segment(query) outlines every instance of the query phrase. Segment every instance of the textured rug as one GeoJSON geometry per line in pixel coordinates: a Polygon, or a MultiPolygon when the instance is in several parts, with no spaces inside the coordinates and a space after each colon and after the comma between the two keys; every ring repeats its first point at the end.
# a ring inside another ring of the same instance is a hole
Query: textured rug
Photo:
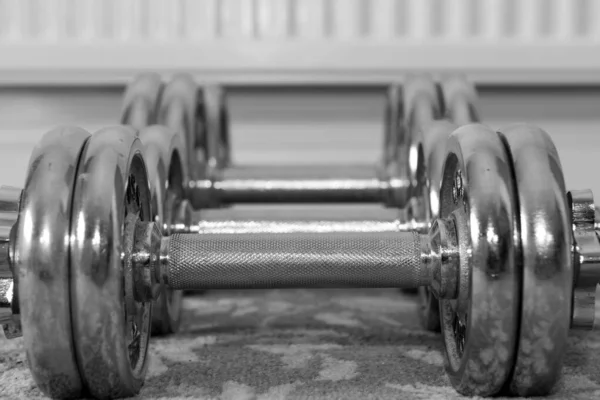
{"type": "MultiPolygon", "coordinates": [[[[139,398],[150,399],[297,399],[459,399],[444,374],[441,337],[421,330],[415,314],[416,300],[395,290],[279,290],[271,291],[217,292],[186,297],[183,330],[175,336],[152,339],[151,358],[147,379],[139,398]]],[[[600,334],[573,333],[562,379],[551,399],[588,399],[600,397],[600,334]]],[[[43,397],[36,387],[28,371],[21,340],[4,341],[0,342],[0,398],[27,399],[43,397]]]]}

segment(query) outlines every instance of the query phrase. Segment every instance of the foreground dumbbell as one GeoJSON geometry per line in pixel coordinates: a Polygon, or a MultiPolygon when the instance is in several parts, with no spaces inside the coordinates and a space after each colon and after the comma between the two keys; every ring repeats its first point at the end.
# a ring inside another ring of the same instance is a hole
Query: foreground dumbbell
{"type": "Polygon", "coordinates": [[[590,287],[598,282],[596,267],[585,259],[598,245],[593,229],[593,204],[585,193],[572,193],[569,207],[557,153],[546,133],[528,125],[515,125],[497,133],[481,125],[468,125],[454,131],[448,138],[440,190],[440,213],[428,234],[382,230],[283,234],[279,232],[178,234],[163,238],[154,220],[142,146],[134,130],[118,127],[103,130],[88,138],[85,132],[71,128],[45,137],[34,153],[20,202],[17,222],[11,230],[9,250],[4,255],[18,274],[18,290],[4,313],[21,311],[24,337],[32,374],[44,392],[59,397],[90,395],[103,398],[135,395],[143,381],[150,328],[150,303],[163,288],[354,287],[429,287],[439,297],[448,373],[453,386],[463,394],[493,395],[504,388],[509,394],[530,395],[547,393],[557,380],[566,348],[568,327],[591,327],[594,316],[589,313],[590,287]],[[574,271],[573,258],[584,261],[574,271]],[[80,157],[75,143],[82,145],[80,157]],[[572,314],[571,298],[576,297],[572,314]],[[571,231],[571,218],[577,230],[571,231]]]}
{"type": "MultiPolygon", "coordinates": [[[[406,146],[407,134],[424,120],[432,120],[440,117],[441,109],[433,81],[426,76],[409,78],[402,89],[395,84],[388,91],[384,161],[382,165],[389,166],[383,173],[390,171],[396,178],[379,179],[372,177],[381,172],[373,168],[355,167],[350,174],[346,166],[341,173],[330,167],[312,169],[313,178],[289,179],[298,172],[298,168],[277,168],[278,175],[288,179],[270,179],[263,173],[274,169],[265,167],[262,174],[259,168],[224,168],[228,162],[228,143],[226,109],[223,93],[216,87],[206,87],[200,90],[190,76],[185,74],[176,75],[165,88],[158,74],[146,73],[138,76],[126,89],[121,122],[142,131],[141,140],[150,156],[147,161],[153,199],[153,212],[158,220],[172,207],[171,201],[183,202],[190,192],[196,207],[207,207],[241,201],[273,202],[286,201],[382,201],[389,205],[403,206],[411,194],[406,179],[396,175],[400,164],[406,175],[408,157],[406,146]],[[160,135],[156,128],[144,131],[143,128],[159,123],[178,133],[175,146],[159,139],[160,135]],[[192,183],[190,191],[178,189],[178,200],[169,199],[164,186],[181,188],[188,182],[192,183]],[[229,179],[217,182],[198,181],[197,176],[211,176],[223,170],[229,179]],[[262,179],[241,179],[249,177],[262,175],[262,179]],[[329,178],[336,173],[346,179],[329,178]],[[405,127],[406,121],[410,122],[410,128],[405,127]],[[162,205],[165,198],[169,204],[162,205]]],[[[181,293],[167,289],[165,295],[158,299],[153,314],[153,334],[173,333],[178,321],[181,293]]],[[[306,174],[308,168],[303,168],[302,173],[306,174]]]]}

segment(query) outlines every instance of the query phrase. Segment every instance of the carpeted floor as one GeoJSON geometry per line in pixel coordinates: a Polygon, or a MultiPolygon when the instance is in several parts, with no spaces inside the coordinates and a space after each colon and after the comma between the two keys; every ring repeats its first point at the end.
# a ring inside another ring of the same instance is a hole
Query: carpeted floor
{"type": "MultiPolygon", "coordinates": [[[[183,330],[176,336],[152,339],[151,360],[146,383],[139,397],[147,399],[284,399],[288,398],[343,399],[391,398],[398,399],[460,399],[450,386],[444,372],[441,338],[420,329],[415,312],[416,300],[395,290],[280,290],[276,291],[213,292],[203,295],[186,297],[183,330]]],[[[573,333],[562,379],[552,399],[588,399],[600,397],[600,334],[573,333]]],[[[27,399],[42,397],[29,375],[21,340],[0,341],[0,398],[27,399]]]]}

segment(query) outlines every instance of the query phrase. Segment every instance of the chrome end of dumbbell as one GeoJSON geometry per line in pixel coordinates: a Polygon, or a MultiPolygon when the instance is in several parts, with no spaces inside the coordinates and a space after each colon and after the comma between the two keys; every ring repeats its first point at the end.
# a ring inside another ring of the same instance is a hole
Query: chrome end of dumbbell
{"type": "Polygon", "coordinates": [[[600,281],[600,240],[595,229],[595,208],[592,190],[574,190],[567,193],[571,213],[573,234],[573,251],[574,281],[572,315],[571,327],[574,329],[591,330],[600,326],[600,322],[596,318],[596,288],[600,281]]]}
{"type": "Polygon", "coordinates": [[[221,204],[221,201],[216,183],[222,178],[222,170],[206,167],[204,172],[201,178],[194,180],[190,180],[187,184],[186,190],[189,198],[190,204],[193,210],[226,206],[225,204],[221,204]]]}
{"type": "Polygon", "coordinates": [[[165,202],[165,212],[162,227],[163,234],[167,236],[177,233],[185,233],[190,232],[194,211],[190,202],[188,199],[182,199],[174,193],[168,193],[165,202]]]}
{"type": "Polygon", "coordinates": [[[22,336],[18,295],[18,287],[10,261],[13,257],[14,239],[14,227],[18,218],[21,189],[3,186],[0,189],[0,323],[7,338],[14,338],[22,336]]]}
{"type": "Polygon", "coordinates": [[[389,208],[393,208],[404,209],[407,205],[412,196],[413,188],[410,181],[406,175],[406,168],[397,161],[393,161],[380,169],[378,178],[381,186],[383,204],[389,208]]]}
{"type": "Polygon", "coordinates": [[[432,257],[430,258],[431,262],[429,269],[431,276],[429,287],[433,294],[438,298],[449,300],[457,298],[458,292],[458,285],[460,273],[458,241],[455,223],[452,218],[447,218],[443,219],[438,219],[433,222],[428,235],[432,257]]]}
{"type": "Polygon", "coordinates": [[[157,299],[163,288],[159,281],[157,280],[155,271],[159,262],[159,257],[162,234],[156,223],[152,222],[136,221],[134,229],[134,245],[132,255],[134,294],[136,301],[143,302],[148,302],[157,299]]]}

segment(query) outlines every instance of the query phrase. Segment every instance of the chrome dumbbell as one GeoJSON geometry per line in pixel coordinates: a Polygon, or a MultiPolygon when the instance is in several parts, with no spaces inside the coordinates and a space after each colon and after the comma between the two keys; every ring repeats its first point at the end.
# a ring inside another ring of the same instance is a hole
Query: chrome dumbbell
{"type": "MultiPolygon", "coordinates": [[[[328,203],[367,202],[382,203],[392,207],[400,206],[406,202],[408,195],[405,178],[400,174],[405,173],[404,161],[395,157],[405,138],[397,138],[403,132],[397,127],[398,121],[394,120],[395,110],[402,108],[401,88],[397,85],[390,85],[386,99],[386,115],[384,123],[384,152],[379,163],[375,166],[363,165],[350,165],[337,167],[327,166],[311,166],[307,167],[291,166],[243,166],[233,165],[227,168],[209,169],[203,178],[190,182],[190,197],[194,206],[199,208],[216,207],[239,203],[328,203]]],[[[214,141],[209,134],[207,142],[214,141]]]]}
{"type": "MultiPolygon", "coordinates": [[[[462,394],[492,395],[504,388],[511,394],[528,395],[548,393],[560,374],[569,326],[591,326],[572,316],[571,297],[585,285],[588,289],[597,274],[591,263],[584,263],[575,271],[573,257],[586,253],[581,238],[574,247],[571,220],[582,221],[569,207],[558,156],[546,132],[528,125],[516,125],[496,132],[481,125],[468,125],[457,129],[448,137],[440,191],[440,213],[427,234],[386,230],[289,233],[281,236],[280,232],[176,234],[163,238],[152,214],[152,197],[145,166],[143,146],[132,129],[118,127],[102,130],[88,138],[81,130],[71,130],[68,142],[47,135],[34,155],[20,203],[17,221],[11,230],[7,257],[17,278],[18,296],[9,304],[19,303],[25,341],[33,376],[44,391],[56,397],[77,396],[84,392],[96,397],[116,397],[136,394],[144,380],[152,301],[163,289],[315,287],[429,287],[439,300],[447,371],[454,387],[462,394]],[[72,146],[78,136],[83,147],[80,157],[72,146]],[[58,158],[61,162],[47,169],[48,162],[58,158]],[[61,385],[49,384],[60,379],[61,385]]],[[[594,210],[575,193],[573,210],[594,210]]],[[[584,315],[576,300],[573,315],[584,315]]]]}
{"type": "MultiPolygon", "coordinates": [[[[406,145],[402,120],[421,108],[409,105],[414,101],[421,102],[419,96],[412,98],[406,95],[400,85],[391,85],[386,100],[386,108],[384,144],[385,148],[381,164],[374,166],[348,166],[337,168],[326,166],[303,168],[293,166],[273,168],[267,167],[230,166],[230,149],[226,100],[224,93],[218,86],[206,86],[200,90],[190,75],[178,75],[163,89],[157,74],[144,74],[137,77],[128,87],[125,94],[122,122],[137,128],[157,123],[167,126],[181,134],[187,150],[186,159],[190,173],[189,194],[194,208],[218,207],[239,202],[381,202],[394,207],[403,207],[410,195],[407,191],[406,172],[406,160],[398,158],[399,148],[406,145]]],[[[441,112],[436,104],[436,114],[441,112]]]]}
{"type": "MultiPolygon", "coordinates": [[[[161,202],[167,195],[161,186],[173,187],[172,179],[180,179],[175,186],[180,187],[182,182],[197,182],[200,175],[211,175],[210,171],[222,171],[228,162],[228,143],[226,110],[223,92],[217,87],[207,86],[200,91],[191,76],[184,74],[176,75],[165,88],[158,74],[146,73],[139,76],[126,88],[121,122],[139,129],[159,123],[178,133],[178,144],[174,150],[167,150],[168,144],[160,140],[155,128],[145,131],[141,138],[144,144],[150,147],[147,163],[153,192],[159,201],[153,200],[153,208],[162,209],[161,202]],[[149,132],[154,132],[149,142],[145,136],[149,132]],[[173,173],[171,164],[180,166],[173,173]]],[[[381,182],[368,176],[375,173],[364,167],[356,167],[353,172],[364,179],[324,180],[319,174],[332,174],[332,167],[314,170],[317,180],[278,181],[296,187],[287,193],[297,199],[319,200],[319,196],[314,197],[314,191],[307,190],[301,183],[333,185],[340,188],[322,192],[330,194],[330,200],[343,199],[351,191],[371,188],[371,192],[362,190],[362,195],[354,196],[355,201],[388,192],[381,188],[381,182]]],[[[434,109],[434,117],[440,115],[440,105],[426,107],[428,102],[434,102],[434,82],[424,77],[420,79],[409,79],[402,94],[398,86],[391,87],[387,102],[389,110],[407,110],[407,118],[413,119],[412,114],[423,115],[423,110],[434,109]]],[[[166,295],[158,299],[153,316],[153,334],[172,333],[179,315],[180,292],[172,293],[168,288],[166,295]]],[[[406,160],[406,131],[401,117],[390,112],[386,125],[386,134],[390,142],[386,147],[393,152],[393,157],[384,163],[392,171],[397,171],[400,162],[406,160]],[[403,151],[401,155],[398,149],[401,145],[403,151]]],[[[408,186],[404,185],[399,191],[406,197],[408,186]]],[[[178,195],[182,198],[188,197],[185,191],[178,195]]],[[[237,168],[238,173],[248,173],[242,168],[237,168]]],[[[255,167],[250,173],[260,174],[255,167]]],[[[272,186],[275,181],[269,180],[268,185],[272,186]]],[[[170,210],[170,205],[166,204],[165,208],[170,210]]],[[[172,201],[167,197],[167,203],[172,201]]]]}

